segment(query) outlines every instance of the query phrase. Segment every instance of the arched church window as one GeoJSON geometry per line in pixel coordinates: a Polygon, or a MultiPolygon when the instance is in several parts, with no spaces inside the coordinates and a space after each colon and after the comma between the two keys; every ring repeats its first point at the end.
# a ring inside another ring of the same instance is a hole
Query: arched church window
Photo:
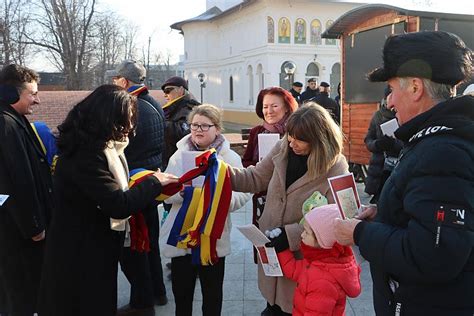
{"type": "Polygon", "coordinates": [[[310,44],[315,45],[321,45],[322,43],[321,35],[322,33],[322,26],[321,22],[317,19],[315,19],[311,22],[310,29],[310,44]]]}
{"type": "Polygon", "coordinates": [[[258,85],[259,91],[263,89],[264,87],[264,77],[263,68],[261,64],[258,64],[256,73],[257,75],[258,81],[258,85]]]}
{"type": "Polygon", "coordinates": [[[278,42],[281,43],[290,43],[291,26],[288,18],[284,17],[283,17],[279,19],[278,28],[278,42]]]}
{"type": "Polygon", "coordinates": [[[316,63],[312,62],[308,64],[306,71],[306,77],[319,77],[319,68],[316,63]]]}
{"type": "Polygon", "coordinates": [[[275,39],[274,21],[272,17],[268,16],[267,17],[267,39],[268,43],[274,43],[275,39]]]}
{"type": "Polygon", "coordinates": [[[331,95],[337,95],[337,92],[334,87],[337,87],[341,80],[341,67],[340,63],[336,63],[332,66],[331,70],[330,79],[330,84],[332,88],[332,92],[331,95]]]}
{"type": "MultiPolygon", "coordinates": [[[[336,45],[336,39],[327,39],[327,37],[325,40],[325,44],[328,45],[336,45]]],[[[328,20],[326,23],[326,30],[335,22],[332,20],[328,20]]]]}
{"type": "Polygon", "coordinates": [[[234,91],[233,82],[233,78],[231,75],[229,78],[229,101],[232,102],[234,101],[234,91]]]}
{"type": "Polygon", "coordinates": [[[306,44],[306,22],[304,19],[300,18],[297,18],[295,22],[294,42],[296,44],[306,44]]]}
{"type": "Polygon", "coordinates": [[[253,69],[251,65],[249,65],[247,69],[248,81],[249,87],[248,104],[251,105],[253,104],[254,100],[254,82],[253,69]]]}

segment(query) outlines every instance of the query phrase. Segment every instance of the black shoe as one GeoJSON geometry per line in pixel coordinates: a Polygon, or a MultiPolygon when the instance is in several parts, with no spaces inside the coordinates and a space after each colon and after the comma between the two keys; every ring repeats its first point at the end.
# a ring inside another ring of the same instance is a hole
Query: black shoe
{"type": "Polygon", "coordinates": [[[116,316],[155,316],[155,312],[154,307],[138,308],[134,308],[128,304],[118,309],[117,312],[116,316]]]}
{"type": "Polygon", "coordinates": [[[155,298],[154,301],[155,305],[160,306],[166,305],[168,302],[168,300],[166,294],[155,298]]]}
{"type": "Polygon", "coordinates": [[[261,316],[273,316],[273,314],[272,310],[268,307],[267,307],[261,312],[261,316]]]}

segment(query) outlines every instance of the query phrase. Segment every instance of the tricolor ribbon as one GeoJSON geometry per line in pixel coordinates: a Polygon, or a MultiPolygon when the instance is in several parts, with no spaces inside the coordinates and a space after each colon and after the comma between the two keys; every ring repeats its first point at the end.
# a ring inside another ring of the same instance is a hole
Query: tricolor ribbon
{"type": "MultiPolygon", "coordinates": [[[[226,163],[217,159],[216,149],[211,149],[196,157],[196,168],[189,171],[181,176],[178,183],[167,185],[162,188],[162,193],[155,199],[162,201],[183,189],[183,184],[201,175],[205,175],[203,188],[191,187],[184,188],[183,202],[171,230],[167,243],[173,246],[183,249],[192,249],[192,263],[206,265],[217,263],[218,259],[216,248],[217,240],[221,237],[228,214],[232,193],[229,171],[226,163]]],[[[130,188],[139,179],[144,179],[154,172],[142,169],[136,169],[131,172],[130,188]]]]}

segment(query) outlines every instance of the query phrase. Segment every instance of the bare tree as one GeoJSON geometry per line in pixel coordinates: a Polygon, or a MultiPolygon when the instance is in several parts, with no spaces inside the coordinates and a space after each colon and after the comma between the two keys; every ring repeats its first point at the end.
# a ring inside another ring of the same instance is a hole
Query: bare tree
{"type": "Polygon", "coordinates": [[[136,39],[139,29],[138,25],[134,24],[134,23],[130,21],[125,25],[123,35],[124,57],[124,59],[135,59],[137,55],[136,39]]]}
{"type": "Polygon", "coordinates": [[[105,83],[105,76],[106,70],[113,68],[117,63],[120,55],[125,49],[123,41],[123,32],[120,26],[122,21],[114,12],[104,12],[99,15],[96,23],[95,44],[96,49],[94,54],[96,61],[95,70],[96,84],[100,84],[105,83]]]}
{"type": "Polygon", "coordinates": [[[23,8],[27,8],[25,0],[3,0],[0,4],[0,9],[1,13],[0,18],[0,38],[1,44],[0,53],[0,59],[3,63],[8,64],[13,62],[22,65],[24,65],[29,52],[28,47],[24,42],[24,34],[30,20],[30,14],[23,8]]]}
{"type": "Polygon", "coordinates": [[[66,88],[69,90],[86,88],[87,84],[85,79],[90,66],[93,47],[92,43],[93,19],[95,11],[96,0],[37,0],[38,7],[40,11],[35,18],[35,22],[38,27],[38,32],[33,35],[26,34],[28,44],[32,44],[47,49],[49,60],[61,71],[65,74],[66,80],[66,88]]]}

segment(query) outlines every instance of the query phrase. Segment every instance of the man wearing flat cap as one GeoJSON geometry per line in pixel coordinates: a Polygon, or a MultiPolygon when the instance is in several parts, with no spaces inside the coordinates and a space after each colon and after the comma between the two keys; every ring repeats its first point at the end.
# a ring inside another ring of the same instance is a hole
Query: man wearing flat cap
{"type": "Polygon", "coordinates": [[[338,242],[345,245],[358,244],[362,256],[369,262],[373,281],[373,293],[374,307],[377,315],[474,315],[474,98],[470,96],[453,97],[457,85],[472,75],[472,52],[458,36],[440,31],[427,31],[390,36],[386,41],[383,50],[383,67],[378,68],[369,74],[369,80],[378,82],[386,80],[392,91],[388,98],[388,108],[394,111],[400,126],[394,135],[405,143],[397,164],[382,190],[377,209],[371,208],[364,209],[356,219],[336,220],[335,229],[338,242]]]}
{"type": "Polygon", "coordinates": [[[303,86],[304,85],[300,82],[297,81],[292,84],[292,88],[289,91],[300,106],[301,103],[301,93],[303,86]]]}
{"type": "MultiPolygon", "coordinates": [[[[137,96],[137,123],[135,135],[129,135],[129,143],[125,151],[128,164],[130,170],[141,168],[152,170],[163,169],[164,135],[165,122],[163,111],[159,103],[149,94],[148,89],[144,83],[146,76],[146,70],[142,64],[133,60],[124,60],[115,70],[113,74],[113,83],[126,89],[129,94],[137,96]]],[[[131,285],[129,304],[119,308],[117,316],[148,315],[154,315],[154,305],[165,305],[167,301],[166,290],[164,285],[159,246],[159,218],[156,205],[151,205],[142,211],[149,240],[150,248],[148,252],[141,249],[132,249],[129,238],[126,239],[120,260],[121,268],[131,285]]]]}
{"type": "Polygon", "coordinates": [[[188,90],[188,86],[187,82],[184,78],[177,76],[173,76],[165,81],[165,82],[161,87],[168,102],[163,107],[166,121],[165,136],[165,152],[164,163],[166,167],[170,157],[177,151],[176,143],[186,135],[190,133],[189,125],[187,121],[189,113],[192,111],[193,107],[200,104],[191,95],[188,90]]]}

